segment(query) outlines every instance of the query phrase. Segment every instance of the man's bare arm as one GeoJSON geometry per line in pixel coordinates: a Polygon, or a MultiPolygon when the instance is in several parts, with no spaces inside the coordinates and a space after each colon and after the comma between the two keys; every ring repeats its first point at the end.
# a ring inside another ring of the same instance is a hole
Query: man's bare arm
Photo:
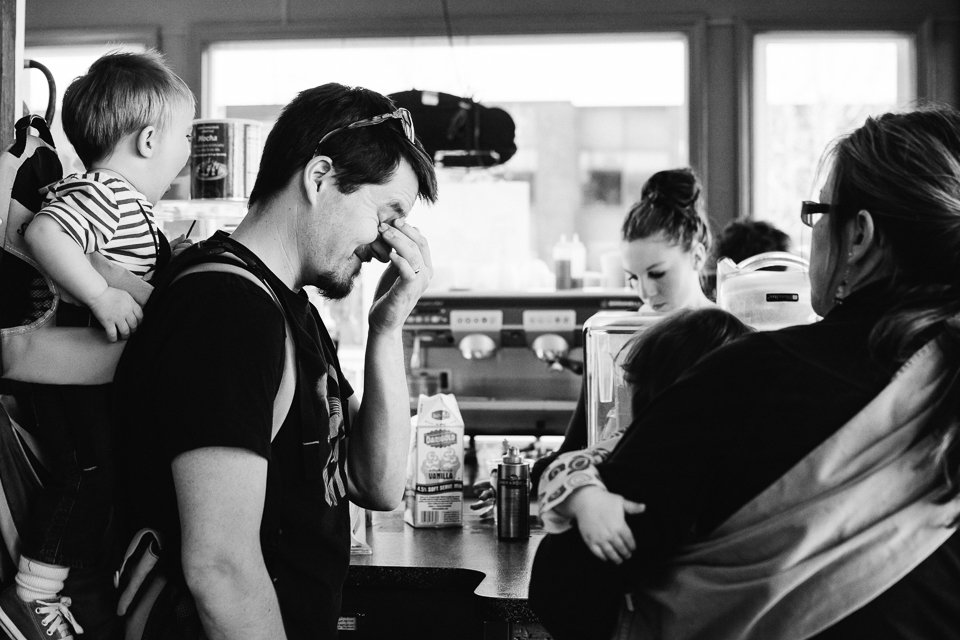
{"type": "Polygon", "coordinates": [[[190,451],[175,457],[172,465],[181,523],[183,567],[188,586],[194,597],[207,637],[211,640],[282,640],[286,638],[275,591],[264,563],[259,536],[266,488],[267,460],[249,451],[235,448],[213,447],[190,451]]]}
{"type": "Polygon", "coordinates": [[[407,451],[409,446],[410,420],[409,400],[403,363],[403,353],[398,330],[395,335],[372,335],[368,338],[365,369],[364,400],[360,407],[351,397],[352,408],[356,410],[349,448],[349,483],[351,500],[363,507],[378,510],[391,510],[402,500],[405,482],[407,451]]]}
{"type": "Polygon", "coordinates": [[[369,316],[369,330],[365,362],[364,398],[356,417],[348,449],[350,493],[352,500],[363,507],[382,510],[393,509],[403,497],[410,428],[410,409],[402,343],[402,325],[426,288],[433,273],[429,248],[426,238],[415,228],[397,219],[392,227],[381,225],[382,240],[394,250],[389,255],[390,263],[378,286],[369,316]]]}

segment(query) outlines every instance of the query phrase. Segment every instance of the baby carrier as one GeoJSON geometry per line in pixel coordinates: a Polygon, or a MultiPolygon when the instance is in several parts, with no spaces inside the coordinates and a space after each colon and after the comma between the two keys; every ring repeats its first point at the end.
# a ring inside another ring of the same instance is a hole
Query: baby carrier
{"type": "MultiPolygon", "coordinates": [[[[0,155],[0,366],[4,374],[12,360],[20,360],[32,333],[53,322],[59,299],[57,287],[33,259],[24,243],[24,229],[43,202],[42,188],[62,178],[62,169],[46,122],[38,116],[27,116],[16,123],[14,144],[0,155]],[[38,136],[28,135],[31,128],[37,131],[38,136]]],[[[7,584],[16,573],[20,544],[20,531],[26,523],[29,505],[41,489],[40,476],[42,470],[35,441],[11,417],[16,403],[15,394],[28,385],[0,378],[0,404],[0,538],[0,584],[7,584]]]]}
{"type": "Polygon", "coordinates": [[[0,156],[0,257],[0,333],[5,341],[19,335],[33,331],[51,322],[60,300],[56,286],[31,257],[24,240],[25,229],[43,202],[42,188],[62,178],[62,168],[54,147],[52,137],[46,124],[39,116],[27,116],[15,124],[15,143],[0,156]],[[28,134],[30,127],[38,132],[39,138],[28,134]]]}
{"type": "Polygon", "coordinates": [[[15,143],[0,155],[0,394],[11,393],[17,382],[56,384],[101,384],[110,382],[124,344],[109,342],[103,332],[95,328],[56,328],[56,313],[60,300],[58,287],[33,258],[25,242],[25,230],[33,217],[43,204],[46,187],[62,178],[62,168],[46,123],[40,116],[30,115],[19,120],[15,127],[15,143]],[[38,136],[29,134],[32,128],[38,136]]]}
{"type": "Polygon", "coordinates": [[[59,288],[33,258],[24,239],[26,227],[43,205],[46,187],[62,178],[62,169],[47,123],[39,116],[29,115],[15,123],[15,142],[0,154],[0,539],[0,584],[5,585],[14,577],[19,559],[20,533],[26,525],[30,505],[41,490],[44,472],[42,453],[36,442],[17,420],[18,399],[29,393],[34,383],[57,384],[99,384],[111,381],[123,343],[110,343],[98,328],[56,327],[56,314],[60,301],[59,288]]]}

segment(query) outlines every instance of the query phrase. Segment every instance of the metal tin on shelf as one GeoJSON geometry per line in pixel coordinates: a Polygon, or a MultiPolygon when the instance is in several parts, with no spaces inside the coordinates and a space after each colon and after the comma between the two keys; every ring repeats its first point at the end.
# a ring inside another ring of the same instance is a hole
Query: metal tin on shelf
{"type": "Polygon", "coordinates": [[[229,119],[206,119],[194,121],[191,151],[191,199],[217,199],[246,200],[249,196],[255,181],[261,150],[261,124],[255,120],[229,119]]]}

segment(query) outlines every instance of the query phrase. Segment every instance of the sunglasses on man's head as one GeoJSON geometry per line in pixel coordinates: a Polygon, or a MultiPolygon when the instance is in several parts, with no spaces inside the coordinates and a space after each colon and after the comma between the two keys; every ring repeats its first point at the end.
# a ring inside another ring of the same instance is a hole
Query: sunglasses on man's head
{"type": "Polygon", "coordinates": [[[800,214],[801,220],[807,226],[812,227],[817,223],[822,215],[830,213],[832,208],[831,203],[822,203],[810,201],[803,201],[800,214]]]}
{"type": "Polygon", "coordinates": [[[320,148],[324,141],[334,134],[346,129],[353,129],[370,126],[375,126],[393,119],[400,120],[405,136],[410,142],[415,144],[416,140],[414,127],[412,117],[409,111],[404,108],[398,108],[396,111],[357,121],[334,129],[326,133],[319,141],[316,146],[314,157],[320,154],[320,148]]]}

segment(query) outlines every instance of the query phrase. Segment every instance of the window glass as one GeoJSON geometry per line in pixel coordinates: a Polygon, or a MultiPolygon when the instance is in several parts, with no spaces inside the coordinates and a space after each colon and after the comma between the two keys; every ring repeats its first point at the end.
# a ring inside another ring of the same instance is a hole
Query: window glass
{"type": "MultiPolygon", "coordinates": [[[[84,168],[63,132],[61,121],[62,98],[65,90],[74,79],[84,74],[92,63],[101,56],[111,51],[143,51],[147,48],[142,44],[105,44],[103,45],[81,45],[26,47],[24,51],[24,58],[37,61],[49,69],[54,78],[55,84],[56,113],[51,124],[51,129],[65,173],[82,172],[84,168]]],[[[38,69],[25,69],[23,75],[23,92],[25,103],[24,108],[31,113],[43,115],[47,108],[50,92],[44,75],[38,69]]]]}
{"type": "Polygon", "coordinates": [[[239,117],[261,120],[264,138],[282,106],[303,89],[329,82],[363,86],[386,94],[417,89],[473,98],[481,104],[506,110],[515,122],[517,153],[503,165],[487,169],[440,168],[440,200],[434,207],[418,206],[411,220],[429,236],[436,269],[433,288],[522,289],[553,286],[551,248],[562,235],[578,234],[588,248],[587,269],[599,272],[599,255],[617,247],[620,224],[630,204],[639,198],[641,185],[654,171],[688,164],[687,42],[682,33],[621,35],[489,37],[373,39],[249,42],[226,42],[212,45],[205,54],[203,116],[212,118],[239,117]],[[465,233],[472,241],[464,246],[465,233]]]}
{"type": "Polygon", "coordinates": [[[754,218],[769,221],[790,235],[797,249],[803,249],[810,239],[799,219],[800,202],[805,199],[817,200],[819,188],[826,176],[817,176],[817,169],[824,150],[835,138],[861,125],[867,117],[906,106],[916,98],[914,46],[911,36],[891,33],[770,33],[756,36],[754,50],[753,194],[752,213],[754,218]]]}

